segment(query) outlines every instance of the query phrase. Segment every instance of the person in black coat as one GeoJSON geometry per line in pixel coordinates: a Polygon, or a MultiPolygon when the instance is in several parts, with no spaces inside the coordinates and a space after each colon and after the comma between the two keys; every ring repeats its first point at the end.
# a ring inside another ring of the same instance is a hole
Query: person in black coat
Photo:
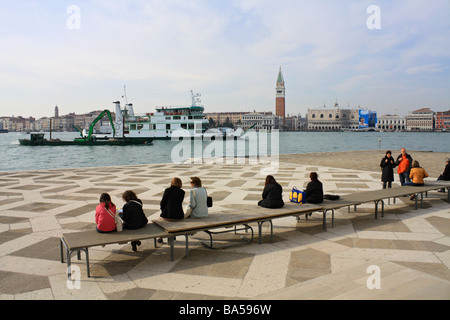
{"type": "MultiPolygon", "coordinates": [[[[437,180],[442,180],[446,181],[450,180],[450,158],[447,158],[446,161],[446,165],[444,171],[438,178],[437,180]]],[[[439,192],[445,192],[445,188],[441,189],[440,188],[439,192]]]]}
{"type": "Polygon", "coordinates": [[[182,206],[183,200],[184,202],[185,191],[181,189],[182,185],[182,181],[178,178],[173,178],[172,182],[170,187],[165,190],[163,197],[160,203],[161,213],[160,217],[165,220],[169,221],[173,221],[180,220],[184,219],[184,212],[182,206]]]}
{"type": "MultiPolygon", "coordinates": [[[[123,193],[122,198],[126,203],[123,207],[123,212],[119,215],[124,223],[122,228],[132,230],[143,228],[148,222],[148,220],[144,213],[143,208],[143,204],[141,200],[137,198],[136,194],[133,191],[129,190],[123,193]]],[[[137,250],[136,246],[140,246],[142,242],[138,241],[132,241],[131,243],[133,251],[137,250]]]]}
{"type": "Polygon", "coordinates": [[[381,160],[380,166],[382,169],[382,175],[381,179],[383,183],[383,189],[386,189],[386,187],[391,188],[392,184],[394,180],[394,173],[393,169],[396,167],[396,163],[394,159],[390,150],[389,149],[386,153],[385,157],[381,160]]]}
{"type": "Polygon", "coordinates": [[[318,179],[318,175],[315,171],[310,173],[310,178],[311,180],[304,191],[305,192],[306,202],[309,203],[315,204],[322,203],[324,198],[323,190],[323,186],[321,182],[318,179]]]}
{"type": "Polygon", "coordinates": [[[280,208],[284,206],[284,202],[282,198],[282,194],[283,190],[280,184],[278,184],[273,176],[270,175],[266,177],[265,183],[265,187],[262,194],[263,200],[258,201],[258,206],[269,208],[280,208]]]}

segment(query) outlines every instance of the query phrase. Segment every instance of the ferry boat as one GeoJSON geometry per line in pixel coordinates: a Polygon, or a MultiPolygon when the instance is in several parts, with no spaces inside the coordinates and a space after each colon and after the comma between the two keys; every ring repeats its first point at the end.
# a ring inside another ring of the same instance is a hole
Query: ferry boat
{"type": "MultiPolygon", "coordinates": [[[[115,106],[115,119],[114,126],[116,130],[116,136],[121,134],[129,138],[152,138],[158,140],[170,140],[174,136],[185,138],[214,138],[223,134],[219,130],[218,132],[207,130],[208,121],[204,114],[204,107],[200,105],[200,94],[195,94],[191,90],[192,100],[191,106],[187,107],[157,107],[155,113],[135,114],[133,105],[127,103],[122,110],[119,102],[114,102],[115,106]]],[[[111,136],[107,134],[94,134],[98,138],[111,136]]]]}

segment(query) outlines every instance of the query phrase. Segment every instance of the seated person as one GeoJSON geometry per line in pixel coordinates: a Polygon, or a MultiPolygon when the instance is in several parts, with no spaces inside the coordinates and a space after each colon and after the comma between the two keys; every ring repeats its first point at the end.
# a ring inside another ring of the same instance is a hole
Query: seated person
{"type": "Polygon", "coordinates": [[[206,218],[208,215],[207,197],[208,197],[206,189],[202,185],[201,179],[198,177],[190,177],[190,183],[192,187],[190,191],[190,201],[187,208],[185,217],[194,218],[206,218]]]}
{"type": "Polygon", "coordinates": [[[265,182],[265,187],[262,194],[263,200],[258,201],[258,206],[269,208],[281,208],[284,206],[284,202],[282,198],[282,194],[283,190],[280,184],[278,184],[273,176],[267,175],[265,182]]]}
{"type": "MultiPolygon", "coordinates": [[[[133,230],[142,228],[146,226],[148,222],[148,220],[143,210],[143,204],[141,200],[137,198],[137,196],[134,191],[128,190],[123,193],[122,198],[126,202],[123,208],[123,213],[119,214],[124,223],[123,226],[124,229],[133,230]]],[[[132,241],[131,243],[133,252],[137,250],[137,246],[141,245],[141,241],[132,241]]]]}
{"type": "Polygon", "coordinates": [[[173,178],[172,182],[170,187],[165,190],[163,197],[160,203],[161,213],[160,217],[164,220],[169,221],[175,221],[184,219],[184,213],[182,205],[184,199],[185,193],[183,189],[181,189],[182,185],[182,181],[178,178],[173,178]]]}
{"type": "MultiPolygon", "coordinates": [[[[428,173],[422,168],[420,166],[418,161],[414,160],[412,164],[412,167],[410,173],[410,177],[411,181],[409,182],[405,182],[404,186],[423,186],[424,184],[424,178],[428,177],[428,173]]],[[[410,200],[414,200],[415,199],[415,195],[413,194],[410,198],[410,200]]]]}
{"type": "Polygon", "coordinates": [[[304,190],[306,198],[306,202],[309,203],[315,204],[322,203],[324,198],[323,190],[323,186],[321,182],[318,179],[318,175],[315,171],[310,173],[310,177],[311,181],[308,184],[305,190],[304,190]]]}
{"type": "Polygon", "coordinates": [[[107,193],[103,193],[100,197],[99,204],[96,208],[95,217],[95,221],[97,225],[96,230],[101,233],[108,233],[116,231],[115,219],[114,217],[116,213],[116,208],[115,204],[111,200],[111,196],[107,193]]]}

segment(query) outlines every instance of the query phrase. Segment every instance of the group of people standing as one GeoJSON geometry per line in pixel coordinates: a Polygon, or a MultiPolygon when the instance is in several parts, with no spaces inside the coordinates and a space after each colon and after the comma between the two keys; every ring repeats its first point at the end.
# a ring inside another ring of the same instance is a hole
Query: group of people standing
{"type": "MultiPolygon", "coordinates": [[[[421,167],[418,161],[412,159],[411,155],[406,152],[405,148],[402,148],[399,156],[398,156],[395,161],[390,150],[386,151],[386,155],[381,161],[380,166],[382,169],[382,175],[381,179],[383,183],[383,189],[391,188],[394,177],[394,168],[397,167],[397,171],[401,185],[404,186],[424,186],[424,179],[429,176],[425,169],[421,167]]],[[[450,158],[447,158],[446,162],[446,166],[443,172],[437,180],[450,180],[450,166],[449,164],[450,158]]],[[[414,194],[410,199],[414,200],[414,194]]]]}

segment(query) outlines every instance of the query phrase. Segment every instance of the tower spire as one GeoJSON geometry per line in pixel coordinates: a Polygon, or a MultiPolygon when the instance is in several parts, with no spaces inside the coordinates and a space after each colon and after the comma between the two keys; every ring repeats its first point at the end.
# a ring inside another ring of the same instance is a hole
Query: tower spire
{"type": "Polygon", "coordinates": [[[280,66],[279,72],[276,85],[276,116],[281,117],[283,118],[282,122],[284,128],[285,120],[285,83],[283,74],[280,66]]]}

